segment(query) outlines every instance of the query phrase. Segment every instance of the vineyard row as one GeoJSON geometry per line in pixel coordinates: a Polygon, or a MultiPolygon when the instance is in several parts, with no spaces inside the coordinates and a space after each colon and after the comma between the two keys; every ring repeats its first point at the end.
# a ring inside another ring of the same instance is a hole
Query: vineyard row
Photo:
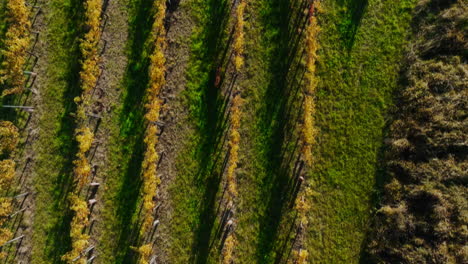
{"type": "MultiPolygon", "coordinates": [[[[313,1],[309,7],[308,20],[305,31],[305,82],[303,94],[304,98],[303,109],[303,123],[301,131],[301,141],[302,145],[301,152],[301,158],[308,167],[312,166],[314,161],[313,156],[313,148],[316,144],[316,139],[317,131],[315,123],[316,106],[315,105],[315,95],[318,83],[318,79],[315,74],[316,70],[316,66],[318,45],[318,36],[320,29],[316,16],[320,9],[320,1],[313,1]]],[[[306,232],[309,223],[308,218],[308,213],[311,208],[311,198],[313,191],[311,186],[304,175],[300,175],[299,182],[303,187],[299,192],[295,202],[295,208],[297,212],[297,227],[299,234],[298,244],[293,253],[293,263],[302,264],[308,263],[307,259],[309,254],[303,238],[306,232]]]]}
{"type": "MultiPolygon", "coordinates": [[[[227,187],[227,201],[228,209],[232,214],[238,195],[237,184],[237,180],[235,171],[237,167],[240,138],[239,129],[241,125],[241,107],[242,103],[241,92],[238,88],[233,96],[230,109],[230,129],[228,139],[228,156],[226,177],[227,187]]],[[[235,12],[235,23],[233,44],[234,62],[235,75],[240,73],[244,64],[244,60],[243,56],[244,50],[244,14],[246,6],[246,0],[239,0],[235,12]]],[[[222,259],[224,264],[228,264],[233,262],[233,254],[236,243],[234,228],[234,222],[231,218],[227,223],[227,231],[228,233],[223,246],[222,259]]]]}
{"type": "Polygon", "coordinates": [[[83,187],[90,184],[91,166],[87,154],[91,147],[94,139],[94,135],[87,123],[87,112],[91,104],[92,96],[92,92],[96,85],[100,74],[100,70],[99,66],[100,58],[98,50],[98,45],[101,38],[101,30],[102,0],[88,0],[84,3],[85,7],[85,27],[89,29],[81,41],[80,45],[80,49],[82,57],[82,68],[80,72],[82,94],[74,99],[77,105],[77,109],[75,117],[76,126],[75,133],[75,138],[78,143],[78,150],[76,158],[73,162],[74,166],[74,189],[69,198],[70,208],[74,213],[70,230],[70,236],[72,244],[72,249],[61,258],[68,263],[78,263],[83,264],[87,263],[86,258],[83,258],[89,245],[89,235],[83,232],[89,223],[90,209],[92,205],[80,196],[83,187]]]}
{"type": "MultiPolygon", "coordinates": [[[[145,147],[144,158],[142,164],[142,177],[143,185],[142,189],[143,201],[142,225],[140,231],[141,236],[144,237],[151,228],[155,228],[158,222],[155,218],[154,214],[154,210],[156,206],[156,197],[161,180],[157,173],[157,168],[159,157],[157,150],[157,146],[159,139],[159,119],[162,106],[162,100],[160,97],[161,90],[165,84],[165,58],[164,53],[166,45],[166,33],[164,25],[164,21],[166,13],[166,0],[156,0],[154,4],[155,15],[150,39],[154,43],[153,52],[150,57],[149,76],[149,84],[146,90],[147,98],[145,119],[147,126],[144,139],[145,147]]],[[[150,263],[154,244],[149,241],[138,247],[133,248],[140,254],[138,263],[143,264],[150,263]]]]}
{"type": "MultiPolygon", "coordinates": [[[[0,52],[3,59],[0,70],[0,84],[2,87],[2,92],[0,99],[8,95],[19,94],[24,91],[26,80],[24,69],[26,65],[28,49],[30,45],[30,33],[31,27],[30,16],[30,12],[24,0],[10,0],[6,2],[6,18],[7,28],[3,42],[5,48],[0,52]]],[[[3,247],[8,243],[18,239],[12,239],[14,234],[7,225],[9,219],[18,213],[13,213],[13,197],[4,197],[12,186],[15,177],[16,163],[13,156],[19,141],[19,129],[12,122],[4,120],[0,122],[0,191],[2,195],[0,198],[0,245],[2,252],[0,252],[0,259],[4,259],[6,255],[3,247]]]]}

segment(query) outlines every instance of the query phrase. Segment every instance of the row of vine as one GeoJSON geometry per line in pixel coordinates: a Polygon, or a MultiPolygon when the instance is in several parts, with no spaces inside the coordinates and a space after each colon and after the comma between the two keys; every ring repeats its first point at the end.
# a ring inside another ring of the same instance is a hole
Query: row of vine
{"type": "Polygon", "coordinates": [[[2,96],[21,93],[24,90],[25,82],[24,68],[27,60],[27,52],[29,47],[31,23],[29,18],[30,16],[30,12],[24,0],[9,0],[6,5],[7,11],[7,17],[6,22],[8,26],[3,45],[5,48],[2,52],[3,59],[0,71],[0,84],[7,88],[3,88],[2,96]]]}
{"type": "MultiPolygon", "coordinates": [[[[5,159],[0,160],[0,190],[3,195],[8,190],[13,182],[15,175],[16,162],[12,159],[11,155],[16,148],[18,142],[19,136],[18,128],[10,121],[0,121],[0,156],[5,159]]],[[[8,197],[0,197],[0,246],[2,246],[14,237],[11,230],[5,226],[13,209],[12,198],[8,197]]],[[[7,256],[3,251],[0,254],[0,260],[7,256]]]]}
{"type": "MultiPolygon", "coordinates": [[[[30,16],[30,12],[24,0],[9,0],[6,4],[6,16],[7,29],[3,44],[5,48],[1,51],[2,59],[3,59],[0,70],[0,83],[2,86],[2,97],[8,95],[19,94],[23,92],[26,80],[24,73],[28,48],[30,43],[30,31],[31,27],[30,16]]],[[[15,173],[16,163],[13,158],[13,154],[19,141],[19,130],[11,121],[0,121],[0,193],[5,194],[11,187],[15,177],[15,173]]],[[[4,245],[13,238],[13,232],[6,225],[13,211],[13,198],[9,197],[0,197],[0,246],[4,245]]],[[[6,252],[0,252],[0,259],[6,258],[6,252]]]]}
{"type": "MultiPolygon", "coordinates": [[[[145,149],[144,158],[142,164],[142,177],[143,183],[142,192],[143,198],[142,225],[139,233],[143,236],[153,227],[155,222],[154,211],[156,204],[155,199],[161,180],[157,173],[157,168],[159,157],[156,148],[159,140],[158,129],[159,120],[162,103],[160,96],[161,91],[165,83],[165,59],[164,52],[166,45],[166,31],[164,26],[164,22],[166,11],[166,0],[158,0],[154,2],[155,15],[150,39],[154,44],[154,50],[150,57],[149,78],[149,84],[146,91],[146,98],[147,102],[145,105],[146,110],[145,119],[147,126],[144,137],[145,149]]],[[[152,243],[148,242],[135,249],[140,255],[138,263],[143,264],[149,263],[152,252],[152,243]]]]}
{"type": "Polygon", "coordinates": [[[84,233],[84,229],[88,226],[89,222],[90,209],[85,199],[81,198],[80,194],[84,186],[88,184],[91,173],[91,166],[87,154],[91,147],[94,139],[94,135],[87,123],[87,112],[91,103],[92,91],[96,85],[100,74],[99,61],[100,63],[100,56],[98,50],[98,45],[101,38],[101,29],[100,29],[102,9],[102,0],[87,0],[85,3],[85,25],[88,31],[80,42],[80,49],[82,57],[82,68],[80,72],[80,76],[82,92],[80,96],[74,99],[77,104],[75,137],[78,144],[78,150],[76,158],[73,162],[74,166],[74,188],[70,196],[70,209],[75,212],[71,224],[70,235],[72,243],[72,249],[61,258],[68,263],[80,263],[85,264],[87,260],[81,257],[85,250],[89,245],[89,235],[84,233]]]}
{"type": "MultiPolygon", "coordinates": [[[[305,30],[305,52],[306,56],[305,61],[305,83],[303,93],[304,98],[303,109],[303,122],[301,130],[301,135],[300,139],[302,144],[301,153],[301,158],[309,168],[313,165],[313,148],[316,143],[316,139],[317,131],[314,118],[316,113],[315,97],[318,81],[316,74],[316,67],[318,44],[318,35],[320,30],[317,19],[316,14],[320,9],[320,1],[312,1],[308,12],[309,20],[305,30]]],[[[298,226],[300,233],[300,237],[298,240],[298,246],[294,249],[293,256],[293,263],[302,264],[308,263],[307,260],[309,253],[303,240],[302,236],[307,230],[309,222],[308,219],[308,213],[311,208],[311,198],[313,191],[310,184],[306,183],[305,174],[300,180],[304,181],[305,187],[300,190],[295,202],[295,208],[297,212],[298,226]]]]}
{"type": "MultiPolygon", "coordinates": [[[[238,165],[238,156],[240,137],[239,131],[241,120],[241,108],[242,100],[240,91],[236,91],[232,100],[230,110],[230,129],[228,139],[229,140],[228,147],[228,156],[226,177],[227,187],[227,201],[228,207],[233,207],[238,196],[237,185],[237,181],[235,171],[238,165]]],[[[235,11],[235,24],[233,44],[234,61],[235,75],[239,74],[244,64],[244,22],[244,13],[246,6],[246,0],[240,0],[235,11]]],[[[229,232],[227,236],[223,247],[222,258],[223,263],[226,264],[232,263],[233,259],[233,252],[235,248],[236,241],[234,232],[232,229],[227,231],[229,232]]],[[[229,225],[228,228],[232,228],[229,225]]]]}

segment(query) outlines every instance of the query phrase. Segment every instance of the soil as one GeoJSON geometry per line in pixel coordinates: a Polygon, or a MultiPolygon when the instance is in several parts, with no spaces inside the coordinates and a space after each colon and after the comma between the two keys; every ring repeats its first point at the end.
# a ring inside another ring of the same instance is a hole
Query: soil
{"type": "MultiPolygon", "coordinates": [[[[92,166],[96,169],[92,181],[101,183],[105,183],[104,174],[99,170],[106,162],[106,152],[108,132],[104,124],[109,121],[106,115],[113,108],[113,104],[119,102],[118,98],[120,94],[118,86],[126,66],[125,46],[127,37],[127,27],[128,17],[122,1],[109,1],[105,11],[104,25],[101,44],[102,50],[102,57],[101,68],[104,69],[93,95],[93,113],[102,116],[102,126],[97,126],[97,119],[91,118],[90,123],[93,129],[97,127],[95,141],[90,156],[92,166]]],[[[35,164],[35,154],[34,147],[38,137],[40,118],[43,112],[47,110],[41,100],[41,91],[45,89],[47,65],[47,57],[48,47],[44,35],[40,34],[32,51],[39,59],[33,70],[38,75],[31,89],[32,91],[25,101],[21,101],[22,105],[32,106],[36,109],[31,115],[21,132],[23,147],[17,161],[18,185],[22,187],[16,193],[31,193],[25,198],[18,199],[15,211],[26,207],[24,212],[18,214],[14,219],[15,237],[25,235],[19,244],[13,243],[10,249],[10,253],[6,263],[31,263],[32,241],[32,229],[35,206],[34,205],[36,194],[32,188],[35,176],[34,168],[35,164]]],[[[41,7],[41,11],[36,18],[32,31],[37,32],[45,32],[48,13],[47,0],[38,0],[36,5],[41,7]]],[[[89,199],[97,199],[98,203],[93,207],[91,219],[99,219],[102,206],[99,202],[101,192],[97,192],[93,195],[92,190],[88,190],[87,195],[89,199]]],[[[94,246],[99,246],[95,237],[99,237],[98,230],[91,225],[88,231],[91,235],[90,244],[94,246]]]]}
{"type": "Polygon", "coordinates": [[[99,183],[100,187],[92,187],[90,186],[86,194],[88,199],[96,199],[97,202],[92,209],[91,216],[91,221],[87,231],[90,235],[90,246],[96,247],[87,257],[97,256],[94,263],[100,263],[99,258],[99,254],[95,254],[99,249],[100,225],[103,223],[99,221],[103,209],[102,198],[106,185],[106,167],[108,163],[110,124],[113,120],[111,111],[116,108],[115,106],[120,100],[121,93],[120,86],[127,64],[126,47],[128,35],[128,11],[123,1],[108,1],[103,10],[103,30],[101,40],[101,66],[102,72],[99,80],[93,95],[93,106],[91,110],[94,114],[101,116],[101,120],[91,118],[91,128],[95,129],[95,139],[92,148],[89,153],[90,162],[94,173],[91,182],[99,183]]]}
{"type": "MultiPolygon", "coordinates": [[[[189,0],[174,1],[169,8],[166,20],[167,35],[166,66],[166,84],[160,96],[166,100],[160,120],[165,124],[158,145],[158,151],[161,157],[158,171],[161,181],[157,198],[160,203],[156,213],[160,223],[154,237],[155,241],[154,251],[158,263],[171,263],[167,256],[170,246],[168,224],[174,216],[168,190],[177,174],[176,165],[177,156],[192,128],[188,122],[188,108],[184,106],[181,93],[186,87],[186,69],[189,61],[190,49],[190,38],[194,23],[191,13],[190,6],[186,4],[189,0]]],[[[91,181],[100,183],[99,187],[89,187],[84,193],[88,199],[96,199],[97,203],[93,207],[91,217],[92,222],[87,231],[90,235],[90,245],[95,247],[88,257],[96,255],[95,263],[100,264],[98,239],[101,235],[100,220],[103,207],[101,200],[106,187],[106,175],[108,163],[110,127],[113,113],[121,99],[121,82],[127,66],[126,46],[128,37],[128,12],[123,0],[118,1],[108,1],[104,11],[104,24],[101,44],[102,50],[100,67],[103,71],[93,94],[92,114],[100,116],[102,120],[90,117],[90,127],[95,130],[95,138],[89,157],[94,172],[91,181]]],[[[28,99],[23,104],[36,107],[22,131],[24,149],[17,159],[17,171],[21,187],[18,193],[31,192],[21,204],[26,210],[16,216],[15,223],[18,223],[15,236],[26,235],[18,245],[17,253],[8,259],[11,263],[31,263],[32,239],[35,193],[30,187],[34,185],[35,143],[38,138],[39,124],[42,113],[47,110],[39,95],[45,87],[47,75],[47,53],[49,49],[42,34],[40,35],[33,51],[39,58],[34,70],[38,75],[28,99]]],[[[45,32],[47,24],[47,0],[38,0],[37,5],[43,7],[34,24],[33,31],[45,32]]],[[[230,83],[230,77],[225,80],[226,85],[230,83]]],[[[232,76],[230,67],[227,75],[232,76]]],[[[12,251],[17,247],[12,246],[12,251]]]]}
{"type": "Polygon", "coordinates": [[[189,36],[192,34],[193,24],[189,6],[184,3],[190,0],[181,0],[180,3],[173,4],[168,10],[166,21],[167,36],[166,37],[167,44],[166,57],[166,84],[162,92],[161,97],[166,99],[163,111],[161,115],[161,121],[165,124],[157,148],[161,158],[158,170],[161,181],[157,198],[158,201],[157,218],[160,222],[155,235],[155,252],[157,263],[170,263],[167,253],[170,246],[170,240],[168,239],[170,232],[168,229],[170,221],[174,217],[170,202],[168,188],[171,184],[177,175],[176,162],[178,150],[182,147],[183,140],[188,133],[189,127],[185,125],[188,114],[187,109],[182,106],[181,92],[186,88],[186,69],[189,61],[190,45],[189,36]]]}

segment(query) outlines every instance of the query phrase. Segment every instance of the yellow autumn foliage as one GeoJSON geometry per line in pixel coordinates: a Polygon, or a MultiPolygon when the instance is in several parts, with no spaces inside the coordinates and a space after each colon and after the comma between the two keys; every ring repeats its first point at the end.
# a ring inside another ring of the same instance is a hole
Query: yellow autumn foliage
{"type": "Polygon", "coordinates": [[[138,264],[149,264],[149,259],[151,255],[152,249],[151,244],[146,244],[137,248],[136,247],[132,247],[132,249],[139,253],[140,257],[138,261],[138,264]]]}
{"type": "Polygon", "coordinates": [[[87,0],[84,2],[85,12],[85,25],[88,31],[84,36],[80,44],[80,49],[83,59],[81,63],[80,79],[81,81],[82,94],[74,99],[77,104],[76,121],[77,125],[76,134],[76,140],[78,143],[78,152],[74,161],[74,177],[77,185],[70,199],[71,204],[71,208],[75,213],[71,225],[70,235],[72,242],[72,249],[61,258],[68,263],[87,263],[86,259],[80,257],[77,261],[73,262],[73,259],[80,256],[89,244],[89,236],[81,233],[89,223],[89,209],[86,201],[80,198],[79,194],[83,187],[88,183],[91,173],[91,165],[86,156],[91,147],[94,140],[94,135],[90,128],[86,125],[86,112],[91,100],[91,91],[95,86],[99,77],[100,71],[99,65],[100,59],[98,46],[101,36],[100,20],[102,12],[102,0],[87,0]]]}
{"type": "Polygon", "coordinates": [[[306,264],[307,262],[307,258],[309,254],[307,250],[301,249],[300,248],[298,255],[298,259],[297,264],[306,264]]]}
{"type": "MultiPolygon", "coordinates": [[[[154,198],[157,194],[157,190],[161,180],[157,174],[157,165],[159,158],[156,147],[158,143],[158,127],[156,123],[159,119],[162,101],[159,96],[162,89],[166,82],[165,77],[165,59],[164,52],[166,45],[166,34],[164,26],[164,20],[166,12],[166,0],[156,0],[153,6],[156,12],[154,18],[150,39],[153,43],[154,49],[150,56],[149,77],[149,83],[146,92],[147,98],[145,119],[148,125],[144,136],[145,150],[142,166],[142,177],[143,181],[142,192],[143,199],[142,225],[140,232],[142,236],[150,229],[154,221],[153,211],[156,205],[154,198]]],[[[151,245],[147,244],[135,249],[140,255],[138,263],[143,264],[147,264],[151,255],[151,245]]]]}
{"type": "MultiPolygon", "coordinates": [[[[302,143],[301,152],[301,156],[308,167],[313,165],[313,158],[312,149],[316,143],[317,130],[315,122],[316,107],[315,104],[315,96],[318,84],[318,79],[316,75],[316,67],[318,44],[318,35],[320,31],[317,19],[313,11],[320,10],[320,1],[313,1],[312,4],[315,9],[310,13],[309,22],[306,26],[305,33],[305,52],[306,56],[305,63],[305,78],[303,110],[303,123],[301,131],[301,139],[302,143]]],[[[304,187],[296,199],[295,204],[295,208],[299,225],[303,228],[305,233],[309,223],[308,213],[311,209],[311,196],[315,195],[310,185],[304,187]]],[[[294,262],[289,261],[289,263],[306,264],[309,254],[306,249],[294,250],[293,258],[294,262]]]]}
{"type": "MultiPolygon", "coordinates": [[[[6,228],[0,228],[0,246],[3,245],[7,242],[12,239],[14,233],[6,228]]],[[[3,252],[5,251],[1,252],[0,253],[0,259],[4,259],[7,255],[7,252],[3,252]]]]}
{"type": "Polygon", "coordinates": [[[80,73],[81,84],[84,94],[92,90],[96,84],[100,73],[99,65],[100,58],[98,50],[98,44],[101,38],[100,19],[102,11],[102,0],[87,0],[85,3],[85,13],[86,21],[85,19],[86,27],[90,30],[85,35],[80,44],[80,48],[83,58],[82,65],[82,69],[80,73]]]}
{"type": "MultiPolygon", "coordinates": [[[[235,174],[235,170],[237,169],[239,157],[238,152],[239,152],[240,134],[239,132],[241,119],[241,108],[242,100],[240,93],[236,93],[232,99],[230,110],[230,128],[228,136],[228,143],[229,149],[226,173],[227,195],[227,199],[228,203],[233,204],[238,195],[236,175],[235,174]]],[[[239,0],[235,12],[235,23],[233,43],[234,67],[236,74],[240,72],[244,64],[244,44],[245,40],[244,27],[244,14],[246,6],[246,0],[239,0]]],[[[222,264],[228,264],[232,263],[234,250],[236,242],[233,231],[231,230],[226,239],[222,253],[222,264]]]]}
{"type": "MultiPolygon", "coordinates": [[[[314,117],[316,112],[314,98],[318,84],[318,80],[315,73],[316,69],[316,65],[318,45],[318,36],[320,29],[318,25],[317,19],[315,16],[311,16],[308,24],[306,28],[305,50],[306,56],[306,65],[304,95],[303,114],[304,112],[303,121],[303,125],[301,135],[303,146],[301,150],[303,159],[310,166],[313,164],[312,149],[316,141],[317,130],[315,126],[315,119],[314,117]]],[[[319,1],[314,1],[315,8],[319,8],[319,1]]]]}
{"type": "Polygon", "coordinates": [[[4,191],[8,189],[10,187],[15,175],[15,163],[12,159],[7,159],[5,160],[0,161],[0,191],[4,191]]]}
{"type": "Polygon", "coordinates": [[[89,127],[85,127],[77,131],[79,133],[76,137],[76,141],[78,141],[79,152],[84,153],[88,152],[91,147],[91,144],[93,144],[93,141],[94,135],[90,128],[89,127]]]}
{"type": "Polygon", "coordinates": [[[0,226],[2,226],[6,221],[9,214],[10,216],[10,214],[12,210],[11,198],[2,198],[4,197],[0,198],[0,226]]]}
{"type": "Polygon", "coordinates": [[[19,139],[19,134],[18,129],[12,122],[8,121],[0,121],[0,155],[5,154],[7,154],[11,152],[15,149],[19,139]]]}
{"type": "Polygon", "coordinates": [[[86,152],[87,153],[91,147],[94,137],[94,135],[88,127],[83,127],[77,130],[78,134],[77,133],[76,139],[78,143],[79,150],[77,154],[77,159],[73,161],[74,165],[75,165],[74,170],[75,179],[78,184],[78,190],[81,190],[82,188],[87,182],[91,173],[91,166],[86,156],[86,152]]]}
{"type": "Polygon", "coordinates": [[[72,243],[72,250],[62,256],[62,260],[68,263],[75,263],[86,264],[86,258],[81,258],[76,261],[73,261],[76,257],[81,256],[88,246],[89,235],[83,232],[85,228],[89,222],[89,216],[90,212],[87,204],[85,200],[80,199],[78,195],[74,194],[70,196],[71,209],[75,213],[71,225],[70,235],[72,243]]]}
{"type": "Polygon", "coordinates": [[[240,126],[241,110],[240,108],[242,101],[240,94],[236,94],[232,100],[230,119],[231,128],[229,134],[229,150],[227,166],[226,179],[227,179],[228,199],[229,201],[233,201],[237,196],[237,187],[235,175],[235,169],[237,168],[238,158],[238,154],[240,138],[239,130],[240,126]]]}
{"type": "MultiPolygon", "coordinates": [[[[0,191],[4,192],[11,184],[14,178],[15,172],[15,161],[8,159],[0,161],[0,191]]],[[[3,196],[0,200],[0,227],[4,225],[9,218],[8,218],[11,213],[13,208],[12,206],[12,202],[11,198],[3,198],[3,196]]],[[[6,242],[12,239],[13,233],[7,228],[2,227],[0,230],[0,246],[6,242]]],[[[0,254],[0,259],[6,256],[4,254],[0,254]]]]}
{"type": "Polygon", "coordinates": [[[231,264],[233,259],[233,251],[235,247],[236,241],[231,231],[230,233],[226,239],[223,250],[222,254],[223,254],[222,264],[231,264]]]}
{"type": "Polygon", "coordinates": [[[235,28],[233,44],[234,56],[234,60],[235,69],[238,73],[244,64],[244,57],[243,59],[244,47],[245,38],[244,31],[244,13],[246,5],[245,0],[240,0],[237,6],[235,11],[236,15],[235,28]]]}
{"type": "Polygon", "coordinates": [[[76,137],[76,139],[79,144],[79,152],[84,153],[86,153],[91,147],[93,141],[94,135],[91,131],[89,127],[85,127],[77,131],[79,133],[76,137]]]}
{"type": "MultiPolygon", "coordinates": [[[[18,139],[19,135],[18,130],[11,122],[7,121],[0,121],[0,154],[7,154],[14,150],[16,146],[18,139]]],[[[7,228],[3,228],[11,213],[13,209],[12,202],[12,198],[6,198],[2,197],[0,200],[0,246],[12,239],[13,233],[7,228]]],[[[5,159],[0,161],[0,190],[3,194],[10,188],[13,182],[15,175],[15,161],[11,159],[5,159]]],[[[4,258],[7,255],[0,253],[0,259],[4,258]]]]}
{"type": "Polygon", "coordinates": [[[6,14],[8,27],[4,39],[4,45],[5,49],[1,52],[4,58],[1,65],[0,74],[0,83],[8,87],[2,92],[2,96],[19,93],[23,91],[26,79],[23,72],[26,62],[27,52],[30,42],[30,32],[31,24],[29,20],[30,13],[25,0],[8,0],[6,4],[6,14]]]}

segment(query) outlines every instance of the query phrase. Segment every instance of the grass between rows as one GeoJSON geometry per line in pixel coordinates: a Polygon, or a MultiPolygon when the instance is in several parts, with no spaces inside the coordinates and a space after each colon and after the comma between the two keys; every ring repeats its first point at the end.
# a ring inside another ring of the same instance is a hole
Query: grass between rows
{"type": "Polygon", "coordinates": [[[409,24],[414,0],[385,1],[375,0],[336,0],[324,2],[324,11],[319,16],[322,28],[318,70],[320,80],[317,98],[317,124],[320,131],[317,148],[314,154],[317,161],[310,174],[314,181],[314,189],[317,193],[313,200],[313,208],[310,213],[311,224],[308,233],[308,245],[312,263],[366,263],[362,254],[373,206],[378,196],[378,191],[384,178],[380,161],[386,128],[390,117],[389,111],[394,103],[393,96],[398,88],[400,64],[409,30],[409,24]]]}
{"type": "Polygon", "coordinates": [[[293,2],[260,0],[251,2],[248,7],[249,12],[246,29],[249,41],[246,46],[246,78],[241,85],[246,93],[242,94],[246,101],[241,129],[241,160],[238,172],[240,198],[239,205],[237,263],[283,263],[287,258],[290,232],[294,222],[294,213],[290,208],[290,201],[295,199],[290,185],[291,169],[297,156],[296,140],[298,136],[296,128],[297,116],[301,108],[300,81],[303,71],[298,63],[300,59],[301,50],[299,29],[304,25],[298,21],[304,20],[302,9],[298,8],[302,1],[293,2]]]}
{"type": "MultiPolygon", "coordinates": [[[[287,195],[280,195],[288,181],[287,174],[283,173],[281,152],[292,147],[293,140],[286,136],[293,133],[288,125],[288,106],[299,106],[286,95],[288,90],[298,89],[295,82],[287,81],[287,77],[294,80],[296,75],[289,76],[297,67],[290,66],[288,54],[291,50],[288,30],[289,16],[284,11],[287,4],[281,1],[249,1],[246,29],[248,34],[246,79],[239,84],[246,100],[242,126],[242,141],[240,154],[243,158],[239,166],[238,175],[240,183],[239,208],[234,215],[238,222],[239,243],[236,249],[238,263],[269,263],[275,255],[277,237],[285,238],[280,223],[287,195]]],[[[177,161],[177,177],[170,191],[175,217],[171,224],[171,244],[169,258],[173,263],[219,263],[219,226],[217,215],[219,208],[217,201],[222,193],[220,164],[224,157],[222,149],[217,143],[225,128],[219,111],[223,105],[219,92],[213,86],[216,68],[220,63],[226,35],[223,23],[219,21],[229,15],[222,10],[224,2],[214,0],[209,2],[194,1],[190,6],[195,15],[196,24],[192,39],[191,59],[187,71],[188,80],[185,105],[190,109],[189,123],[193,128],[177,161]]]]}
{"type": "MultiPolygon", "coordinates": [[[[316,154],[318,161],[311,175],[315,180],[317,195],[311,216],[312,222],[308,243],[314,263],[346,263],[358,261],[360,248],[365,236],[378,169],[378,157],[384,133],[386,112],[392,101],[392,93],[397,87],[398,65],[409,19],[412,0],[403,0],[392,3],[370,0],[359,27],[360,15],[351,7],[360,1],[336,1],[327,3],[322,18],[322,48],[319,71],[322,84],[317,99],[319,107],[318,120],[321,133],[316,154]]],[[[279,60],[285,57],[286,49],[284,39],[287,20],[278,8],[280,1],[255,1],[250,4],[247,33],[251,37],[247,45],[247,79],[242,84],[246,91],[243,97],[247,100],[244,119],[252,117],[254,122],[244,122],[242,130],[243,140],[239,173],[240,189],[238,240],[238,263],[271,263],[275,256],[275,245],[270,242],[286,236],[279,223],[283,207],[282,200],[277,198],[286,179],[278,173],[279,151],[288,144],[281,131],[284,126],[279,120],[284,112],[279,94],[286,88],[283,78],[287,67],[279,60]]],[[[212,85],[215,71],[224,47],[226,32],[219,20],[227,16],[221,8],[224,2],[191,0],[190,4],[197,22],[192,39],[192,56],[188,71],[188,87],[186,97],[191,113],[188,123],[193,125],[193,132],[187,140],[186,150],[181,152],[177,161],[178,175],[170,193],[176,217],[172,223],[171,261],[175,263],[211,263],[217,260],[216,250],[210,248],[216,226],[216,200],[220,181],[217,141],[223,130],[219,113],[223,101],[212,85]]],[[[75,42],[81,9],[80,1],[50,1],[49,27],[47,37],[51,49],[48,55],[49,75],[42,96],[41,136],[37,142],[36,187],[38,192],[34,236],[33,263],[54,263],[69,248],[67,219],[69,215],[65,198],[74,146],[73,139],[73,96],[78,94],[77,79],[79,53],[75,42]]],[[[130,22],[129,65],[123,83],[123,103],[112,116],[110,152],[109,178],[106,184],[102,256],[102,263],[126,263],[133,258],[129,247],[135,240],[134,226],[138,208],[142,151],[144,89],[147,83],[148,49],[145,42],[151,26],[151,5],[141,0],[133,0],[130,4],[130,22]]]]}
{"type": "Polygon", "coordinates": [[[100,262],[112,264],[121,263],[135,263],[137,255],[130,247],[138,245],[138,218],[140,210],[141,166],[144,151],[143,138],[145,129],[144,114],[145,91],[148,84],[149,55],[151,54],[151,46],[148,39],[153,21],[153,1],[133,0],[128,2],[121,1],[121,5],[128,9],[129,26],[128,31],[128,40],[126,50],[128,61],[124,75],[118,89],[121,89],[119,98],[113,103],[116,107],[112,113],[104,120],[103,127],[109,131],[108,154],[108,162],[103,169],[106,179],[103,197],[103,208],[99,240],[100,262]]]}
{"type": "MultiPolygon", "coordinates": [[[[355,263],[361,261],[361,249],[365,240],[371,210],[382,175],[379,168],[379,160],[389,108],[393,103],[392,96],[398,85],[399,62],[402,57],[413,1],[407,0],[389,3],[378,1],[337,1],[325,3],[324,13],[318,14],[323,28],[320,42],[321,48],[318,71],[320,84],[317,100],[318,107],[317,120],[320,133],[315,154],[317,162],[310,174],[317,193],[310,216],[311,221],[307,246],[311,254],[310,261],[320,263],[355,263]]],[[[280,168],[275,163],[281,162],[281,149],[291,148],[286,135],[280,133],[283,125],[274,122],[281,122],[280,93],[282,89],[287,89],[281,79],[288,67],[274,60],[279,58],[284,60],[284,49],[288,49],[281,40],[288,23],[285,8],[278,10],[279,3],[257,1],[250,4],[251,12],[248,29],[252,40],[248,45],[248,72],[254,73],[251,78],[245,81],[247,105],[246,115],[255,117],[256,122],[246,122],[243,126],[243,163],[238,175],[241,189],[238,263],[273,263],[282,260],[290,230],[283,224],[294,217],[283,210],[284,189],[277,186],[288,183],[280,168]]]]}
{"type": "Polygon", "coordinates": [[[195,24],[191,39],[191,52],[190,59],[187,69],[187,81],[186,90],[182,93],[184,106],[190,111],[183,123],[191,128],[185,139],[184,147],[177,155],[176,165],[177,169],[177,176],[169,189],[170,200],[173,205],[175,218],[171,221],[170,232],[170,246],[168,254],[171,263],[219,263],[219,233],[215,231],[219,228],[217,216],[219,208],[217,202],[221,190],[220,185],[222,177],[222,163],[224,155],[221,138],[225,129],[225,122],[222,112],[225,103],[219,88],[214,87],[217,67],[227,63],[226,49],[228,34],[227,24],[229,17],[230,1],[222,0],[211,0],[207,1],[194,0],[180,4],[180,8],[189,8],[195,24]]]}
{"type": "Polygon", "coordinates": [[[76,147],[73,138],[74,123],[72,114],[76,108],[72,98],[79,94],[79,52],[77,38],[81,35],[80,31],[83,11],[82,4],[80,0],[54,0],[46,3],[43,7],[47,28],[42,32],[41,37],[46,45],[46,52],[40,59],[47,76],[41,77],[44,81],[39,89],[40,93],[39,105],[35,114],[39,114],[39,137],[34,147],[36,161],[35,166],[34,187],[36,192],[34,226],[32,241],[32,263],[61,263],[60,258],[70,248],[69,229],[71,214],[68,208],[67,191],[71,183],[72,160],[76,147]]]}

